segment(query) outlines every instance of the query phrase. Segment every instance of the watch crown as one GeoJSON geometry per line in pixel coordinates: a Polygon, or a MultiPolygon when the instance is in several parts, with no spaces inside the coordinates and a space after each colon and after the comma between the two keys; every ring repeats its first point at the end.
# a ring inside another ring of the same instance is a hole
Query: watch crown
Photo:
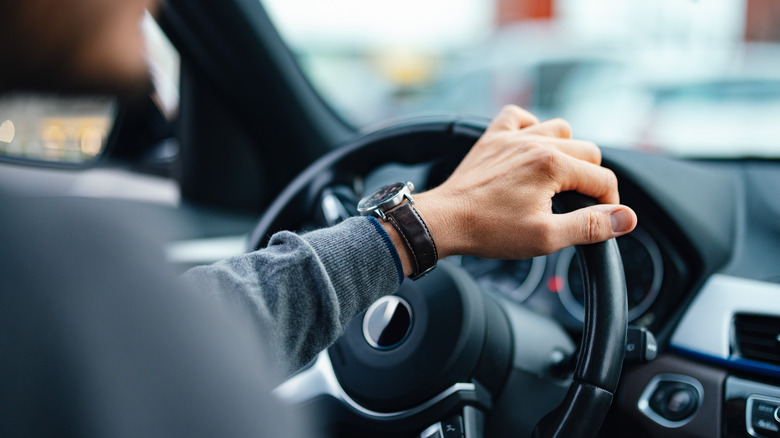
{"type": "Polygon", "coordinates": [[[414,184],[410,181],[406,183],[407,186],[411,193],[412,192],[414,191],[414,184]]]}

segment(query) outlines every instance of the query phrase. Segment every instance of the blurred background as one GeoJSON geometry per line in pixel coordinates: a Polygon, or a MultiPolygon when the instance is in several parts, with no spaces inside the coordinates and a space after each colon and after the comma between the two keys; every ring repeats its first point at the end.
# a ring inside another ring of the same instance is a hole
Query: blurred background
{"type": "MultiPolygon", "coordinates": [[[[780,2],[773,0],[396,0],[389,2],[362,0],[260,0],[320,96],[349,124],[366,130],[408,116],[454,112],[491,118],[506,103],[520,104],[543,118],[564,117],[572,124],[576,136],[607,146],[640,149],[655,153],[699,158],[776,157],[780,154],[780,2]]],[[[0,154],[10,157],[68,163],[87,163],[99,156],[117,114],[113,100],[94,96],[80,99],[17,95],[0,97],[0,154]]],[[[143,23],[149,42],[149,61],[156,88],[154,101],[168,121],[175,121],[178,99],[178,56],[150,16],[143,23]]]]}
{"type": "Polygon", "coordinates": [[[528,108],[542,118],[563,117],[572,123],[575,135],[606,146],[636,148],[659,153],[696,157],[775,156],[780,152],[780,5],[774,0],[438,0],[396,0],[392,2],[357,0],[262,0],[320,94],[348,121],[358,127],[373,126],[400,117],[430,113],[454,112],[493,117],[503,104],[512,103],[528,108]]]}

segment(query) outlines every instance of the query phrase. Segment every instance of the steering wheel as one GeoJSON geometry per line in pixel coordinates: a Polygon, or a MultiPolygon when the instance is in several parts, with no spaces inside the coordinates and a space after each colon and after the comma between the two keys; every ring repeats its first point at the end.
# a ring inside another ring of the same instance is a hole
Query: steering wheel
{"type": "MultiPolygon", "coordinates": [[[[482,292],[472,278],[461,267],[442,261],[438,270],[415,282],[406,281],[395,295],[383,298],[353,320],[340,340],[318,356],[315,362],[276,388],[276,394],[296,406],[314,406],[331,429],[337,423],[341,436],[481,437],[486,430],[502,436],[508,432],[500,426],[490,427],[496,415],[489,415],[501,393],[520,392],[526,388],[506,387],[513,367],[529,366],[543,374],[560,376],[562,366],[576,358],[574,346],[560,327],[554,322],[507,301],[482,292]],[[378,313],[383,339],[372,337],[369,325],[376,323],[378,313]]],[[[250,238],[250,251],[264,246],[275,231],[305,227],[318,214],[330,223],[342,200],[361,194],[339,189],[352,186],[378,167],[390,163],[409,165],[429,164],[427,180],[430,187],[445,179],[486,129],[487,120],[454,117],[416,118],[366,134],[354,142],[323,156],[291,182],[263,215],[250,238]]],[[[626,289],[621,258],[615,240],[577,247],[586,287],[584,331],[575,368],[566,373],[563,400],[538,421],[532,431],[518,431],[537,437],[592,437],[598,432],[611,404],[619,380],[626,343],[627,317],[626,289]]],[[[556,212],[570,211],[593,204],[593,200],[574,193],[561,193],[552,200],[556,212]]]]}

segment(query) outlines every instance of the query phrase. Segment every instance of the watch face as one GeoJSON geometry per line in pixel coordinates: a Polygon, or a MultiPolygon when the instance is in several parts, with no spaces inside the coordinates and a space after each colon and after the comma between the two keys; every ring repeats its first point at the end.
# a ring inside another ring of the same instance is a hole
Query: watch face
{"type": "Polygon", "coordinates": [[[399,183],[390,184],[379,189],[371,195],[364,198],[358,203],[358,211],[365,211],[375,209],[384,203],[392,199],[402,191],[406,186],[406,184],[402,182],[397,182],[399,183]]]}

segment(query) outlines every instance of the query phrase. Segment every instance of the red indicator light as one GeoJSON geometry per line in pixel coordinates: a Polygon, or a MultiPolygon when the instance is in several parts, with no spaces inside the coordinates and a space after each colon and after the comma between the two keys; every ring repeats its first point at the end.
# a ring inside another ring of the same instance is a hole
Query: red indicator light
{"type": "Polygon", "coordinates": [[[550,292],[557,293],[563,289],[564,285],[564,279],[560,276],[556,275],[548,278],[547,282],[547,286],[550,292]]]}

